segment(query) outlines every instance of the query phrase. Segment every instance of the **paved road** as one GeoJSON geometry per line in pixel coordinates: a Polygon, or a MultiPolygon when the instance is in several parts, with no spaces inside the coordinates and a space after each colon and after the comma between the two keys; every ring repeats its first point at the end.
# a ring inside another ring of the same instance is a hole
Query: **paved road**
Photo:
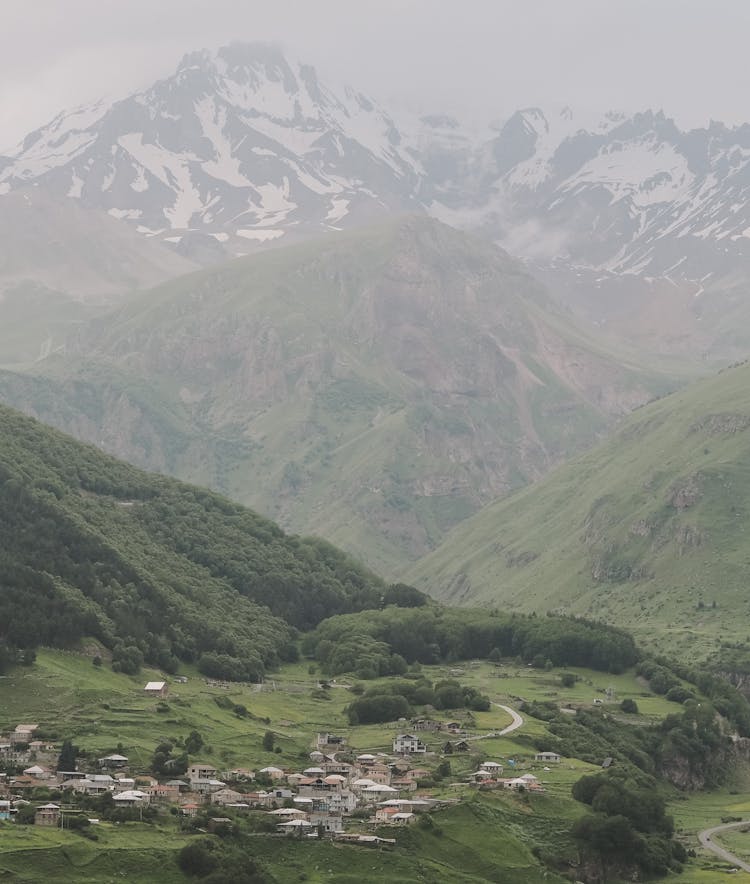
{"type": "Polygon", "coordinates": [[[465,738],[466,742],[478,741],[502,736],[511,733],[519,728],[524,724],[524,720],[522,716],[510,707],[496,703],[491,704],[502,709],[512,717],[512,723],[501,730],[465,738]]]}
{"type": "Polygon", "coordinates": [[[524,720],[522,716],[510,707],[496,703],[492,703],[497,707],[502,709],[512,716],[512,723],[497,733],[496,736],[504,736],[518,729],[524,724],[524,720]]]}
{"type": "Polygon", "coordinates": [[[743,827],[750,827],[750,821],[744,821],[725,824],[701,831],[698,836],[700,842],[703,847],[711,851],[719,857],[724,860],[747,872],[750,872],[750,864],[743,861],[727,850],[717,844],[713,839],[715,834],[724,831],[743,827]]]}

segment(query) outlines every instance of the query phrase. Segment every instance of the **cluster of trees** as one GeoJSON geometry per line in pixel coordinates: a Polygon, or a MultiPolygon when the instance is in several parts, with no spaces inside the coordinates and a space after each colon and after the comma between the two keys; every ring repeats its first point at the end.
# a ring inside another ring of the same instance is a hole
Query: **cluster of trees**
{"type": "Polygon", "coordinates": [[[656,659],[648,658],[639,662],[636,670],[638,674],[647,679],[652,690],[675,702],[684,703],[695,700],[698,692],[710,699],[716,711],[727,718],[741,736],[750,736],[750,703],[744,695],[734,688],[730,682],[706,669],[697,670],[663,658],[656,659]]]}
{"type": "Polygon", "coordinates": [[[217,495],[166,478],[145,474],[4,407],[0,407],[0,510],[0,623],[4,624],[0,666],[14,662],[7,649],[71,645],[83,637],[95,637],[112,651],[115,670],[136,673],[144,661],[173,672],[180,660],[199,663],[203,672],[227,679],[258,679],[266,668],[296,657],[296,629],[310,629],[330,615],[380,607],[386,598],[398,604],[421,604],[425,600],[415,589],[389,586],[325,541],[288,536],[273,523],[217,495]]]}
{"type": "MultiPolygon", "coordinates": [[[[2,638],[0,638],[0,675],[4,674],[6,671],[15,665],[21,665],[30,666],[35,662],[36,654],[34,648],[19,648],[2,638]]],[[[0,594],[2,591],[2,582],[0,582],[0,594]]]]}
{"type": "Polygon", "coordinates": [[[478,657],[494,659],[518,657],[525,661],[558,666],[579,666],[618,673],[638,662],[639,656],[632,636],[614,627],[581,619],[552,616],[543,617],[504,614],[468,609],[451,609],[429,605],[407,609],[390,606],[378,611],[336,616],[323,621],[314,632],[305,637],[302,644],[303,653],[319,661],[324,672],[331,675],[357,670],[359,665],[373,676],[400,673],[404,665],[416,662],[428,664],[478,657]]]}
{"type": "Polygon", "coordinates": [[[537,743],[539,749],[552,750],[596,764],[609,756],[634,777],[643,773],[665,779],[684,789],[704,788],[718,786],[724,781],[731,766],[731,739],[724,733],[721,720],[717,718],[716,709],[709,701],[687,701],[679,713],[668,715],[660,724],[650,727],[628,727],[599,710],[578,710],[575,716],[562,715],[550,706],[536,706],[527,710],[548,722],[549,735],[537,743]]]}
{"type": "MultiPolygon", "coordinates": [[[[169,741],[164,741],[156,746],[151,763],[151,769],[154,776],[159,777],[169,776],[175,777],[185,773],[188,767],[189,761],[187,750],[175,754],[175,745],[169,741]]],[[[190,751],[197,751],[202,743],[202,739],[196,749],[190,751]]]]}
{"type": "Polygon", "coordinates": [[[630,780],[620,772],[583,777],[573,785],[572,792],[575,799],[589,806],[592,810],[575,822],[572,833],[578,847],[582,864],[595,867],[600,880],[607,880],[610,874],[629,878],[640,873],[648,875],[665,875],[671,870],[680,871],[687,857],[684,847],[673,838],[674,828],[673,819],[665,814],[665,803],[656,790],[656,783],[641,785],[630,780]]]}
{"type": "Polygon", "coordinates": [[[415,708],[428,706],[440,710],[469,708],[474,711],[487,711],[490,707],[490,700],[474,688],[450,679],[442,680],[432,683],[426,677],[410,680],[400,680],[381,685],[376,685],[365,691],[347,707],[346,711],[351,724],[366,724],[386,722],[408,717],[414,714],[415,708]]]}

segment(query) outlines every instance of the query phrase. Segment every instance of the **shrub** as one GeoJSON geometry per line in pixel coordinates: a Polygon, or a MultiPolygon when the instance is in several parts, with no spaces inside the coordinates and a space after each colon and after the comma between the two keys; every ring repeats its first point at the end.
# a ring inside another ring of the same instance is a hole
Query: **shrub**
{"type": "Polygon", "coordinates": [[[177,861],[180,868],[185,874],[196,877],[205,877],[217,868],[218,862],[212,852],[210,842],[198,841],[187,845],[180,850],[177,861]]]}

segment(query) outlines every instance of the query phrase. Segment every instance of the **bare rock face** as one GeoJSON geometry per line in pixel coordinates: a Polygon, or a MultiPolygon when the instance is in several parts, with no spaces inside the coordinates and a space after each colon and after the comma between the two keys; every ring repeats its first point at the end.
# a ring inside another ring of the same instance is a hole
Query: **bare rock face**
{"type": "Polygon", "coordinates": [[[720,780],[720,773],[733,762],[746,757],[747,749],[726,736],[722,743],[712,751],[710,757],[692,760],[675,749],[660,760],[660,767],[662,775],[681,791],[699,791],[720,780]]]}
{"type": "Polygon", "coordinates": [[[691,428],[692,432],[703,431],[711,435],[715,435],[732,434],[744,431],[750,426],[750,416],[739,413],[724,413],[720,414],[712,414],[707,416],[693,424],[691,428]]]}
{"type": "Polygon", "coordinates": [[[695,504],[701,499],[702,493],[700,481],[700,475],[697,474],[678,481],[670,490],[668,499],[671,506],[680,511],[688,509],[695,504]]]}

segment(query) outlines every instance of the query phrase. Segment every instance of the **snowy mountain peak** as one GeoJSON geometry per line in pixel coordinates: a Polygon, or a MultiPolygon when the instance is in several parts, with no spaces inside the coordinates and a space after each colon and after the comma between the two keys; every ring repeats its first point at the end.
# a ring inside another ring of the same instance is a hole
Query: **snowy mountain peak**
{"type": "Polygon", "coordinates": [[[198,260],[210,261],[264,244],[358,224],[386,214],[424,209],[455,225],[481,228],[510,250],[532,259],[605,273],[704,280],[750,257],[750,125],[732,129],[717,123],[685,133],[663,111],[588,113],[567,105],[556,109],[525,107],[480,137],[441,112],[417,117],[389,112],[357,90],[321,81],[314,68],[289,58],[277,45],[261,43],[235,43],[216,50],[187,53],[172,75],[120,101],[97,103],[65,112],[28,136],[9,157],[0,158],[0,194],[32,184],[100,209],[198,260]]]}
{"type": "Polygon", "coordinates": [[[419,165],[390,116],[369,98],[351,89],[322,85],[312,67],[289,61],[277,46],[252,42],[190,53],[183,58],[174,74],[140,93],[111,104],[97,104],[67,112],[27,137],[0,175],[0,192],[39,182],[56,195],[73,197],[136,224],[143,233],[160,235],[179,247],[211,238],[214,249],[230,241],[236,250],[285,236],[352,223],[379,212],[414,209],[419,165]]]}

